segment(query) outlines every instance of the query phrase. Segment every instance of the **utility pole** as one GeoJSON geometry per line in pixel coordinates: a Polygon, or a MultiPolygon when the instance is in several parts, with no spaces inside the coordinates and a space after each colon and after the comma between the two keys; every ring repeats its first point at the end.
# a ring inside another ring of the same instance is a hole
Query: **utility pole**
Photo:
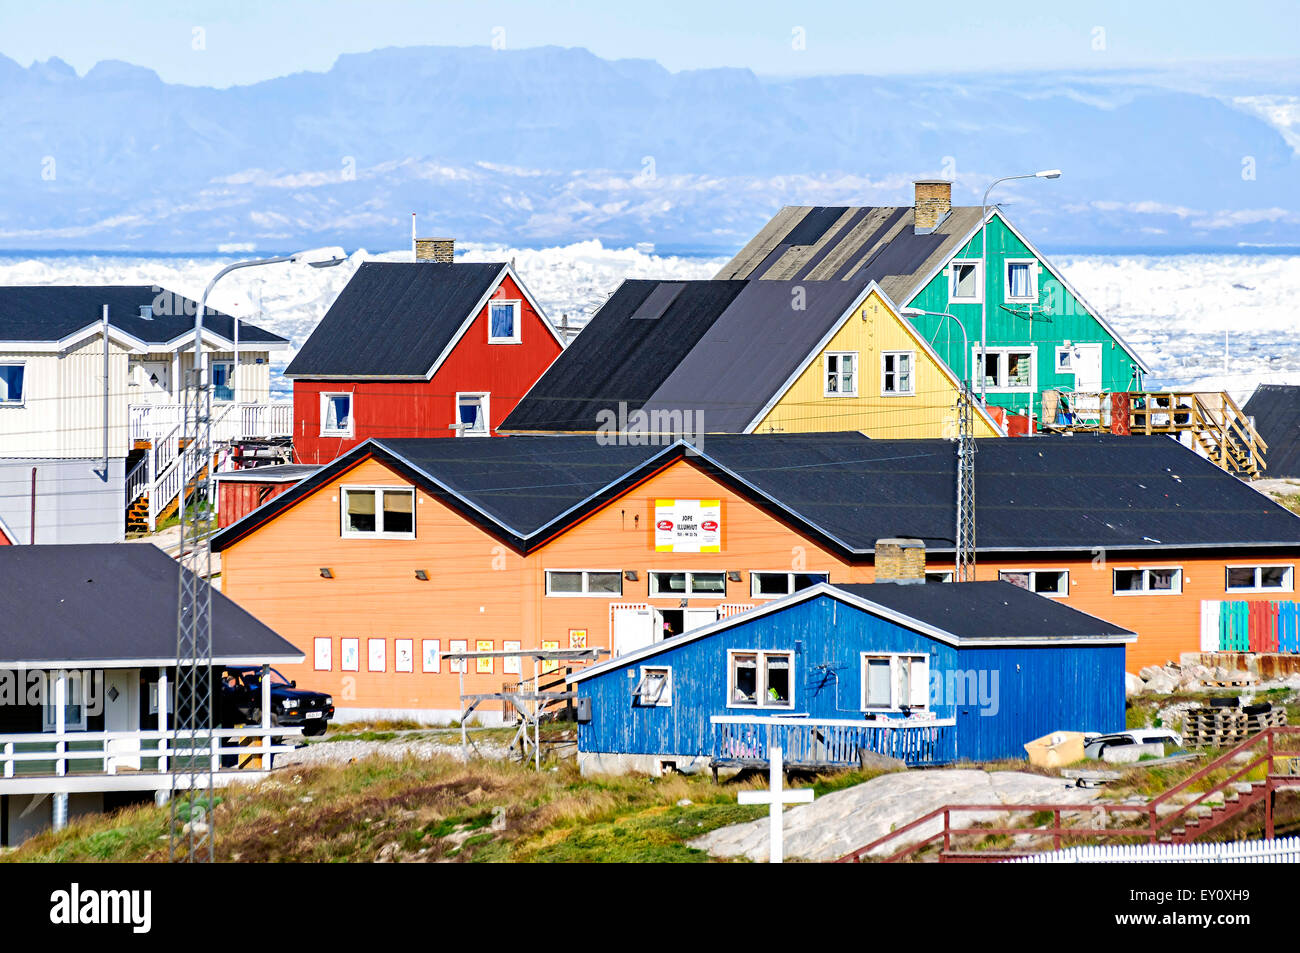
{"type": "Polygon", "coordinates": [[[963,381],[957,399],[958,432],[956,499],[955,565],[954,582],[975,581],[976,544],[975,507],[974,508],[976,442],[974,436],[974,399],[967,382],[963,381]]]}

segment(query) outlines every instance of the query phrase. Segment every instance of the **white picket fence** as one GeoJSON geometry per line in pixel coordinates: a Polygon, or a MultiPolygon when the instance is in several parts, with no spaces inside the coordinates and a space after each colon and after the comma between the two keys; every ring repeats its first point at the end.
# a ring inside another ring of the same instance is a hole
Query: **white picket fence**
{"type": "Polygon", "coordinates": [[[1012,863],[1300,863],[1300,836],[1280,839],[1215,843],[1112,845],[1073,848],[1006,861],[1012,863]]]}

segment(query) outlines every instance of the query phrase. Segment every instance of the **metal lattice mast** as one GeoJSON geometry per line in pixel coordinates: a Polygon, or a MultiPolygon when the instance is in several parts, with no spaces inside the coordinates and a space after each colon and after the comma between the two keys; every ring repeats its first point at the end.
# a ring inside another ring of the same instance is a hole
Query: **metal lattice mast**
{"type": "Polygon", "coordinates": [[[215,826],[212,814],[216,753],[211,612],[211,554],[207,521],[211,506],[209,491],[212,464],[210,379],[202,355],[202,327],[207,295],[205,291],[196,316],[194,363],[184,393],[183,416],[186,445],[179,458],[181,484],[179,502],[181,536],[173,740],[170,854],[172,862],[211,862],[214,858],[215,826]],[[190,470],[194,470],[192,495],[186,500],[190,470]]]}
{"type": "Polygon", "coordinates": [[[955,582],[975,581],[976,535],[974,500],[976,442],[974,436],[974,401],[968,385],[964,381],[958,396],[957,412],[959,428],[957,447],[955,582]]]}

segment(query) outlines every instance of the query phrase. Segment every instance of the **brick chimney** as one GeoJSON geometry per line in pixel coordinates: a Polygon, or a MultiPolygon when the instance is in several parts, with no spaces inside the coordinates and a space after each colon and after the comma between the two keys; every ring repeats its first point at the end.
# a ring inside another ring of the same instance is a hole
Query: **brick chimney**
{"type": "Polygon", "coordinates": [[[952,184],[949,180],[933,180],[915,180],[914,185],[914,214],[915,228],[918,233],[927,233],[934,230],[951,212],[951,190],[952,184]]]}
{"type": "Polygon", "coordinates": [[[889,538],[876,540],[874,550],[875,582],[892,582],[900,584],[916,584],[925,582],[926,561],[925,548],[923,540],[908,538],[889,538]]]}
{"type": "Polygon", "coordinates": [[[416,261],[428,261],[440,263],[452,263],[454,255],[454,238],[415,238],[415,255],[416,261]]]}

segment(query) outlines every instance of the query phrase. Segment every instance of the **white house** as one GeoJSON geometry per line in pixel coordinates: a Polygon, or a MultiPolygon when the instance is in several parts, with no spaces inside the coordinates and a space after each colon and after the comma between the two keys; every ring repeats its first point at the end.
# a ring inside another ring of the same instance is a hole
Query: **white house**
{"type": "MultiPolygon", "coordinates": [[[[193,360],[195,302],[151,286],[0,286],[0,515],[22,542],[96,542],[122,540],[125,527],[124,511],[133,507],[141,523],[152,524],[205,463],[183,452],[182,402],[193,360]]],[[[292,404],[270,402],[270,354],[291,346],[285,338],[211,310],[206,316],[202,355],[212,382],[214,439],[225,444],[247,439],[289,437],[292,404]]]]}
{"type": "MultiPolygon", "coordinates": [[[[177,749],[168,712],[174,709],[178,564],[152,544],[0,546],[0,612],[6,620],[5,637],[0,640],[0,846],[11,846],[52,825],[59,828],[71,816],[165,798],[174,785],[168,761],[177,749]]],[[[304,654],[219,592],[211,593],[214,677],[221,666],[268,666],[303,662],[304,654]]],[[[215,730],[216,745],[204,751],[213,759],[215,786],[267,775],[274,758],[302,729],[272,726],[271,678],[262,677],[261,725],[215,730]]]]}

